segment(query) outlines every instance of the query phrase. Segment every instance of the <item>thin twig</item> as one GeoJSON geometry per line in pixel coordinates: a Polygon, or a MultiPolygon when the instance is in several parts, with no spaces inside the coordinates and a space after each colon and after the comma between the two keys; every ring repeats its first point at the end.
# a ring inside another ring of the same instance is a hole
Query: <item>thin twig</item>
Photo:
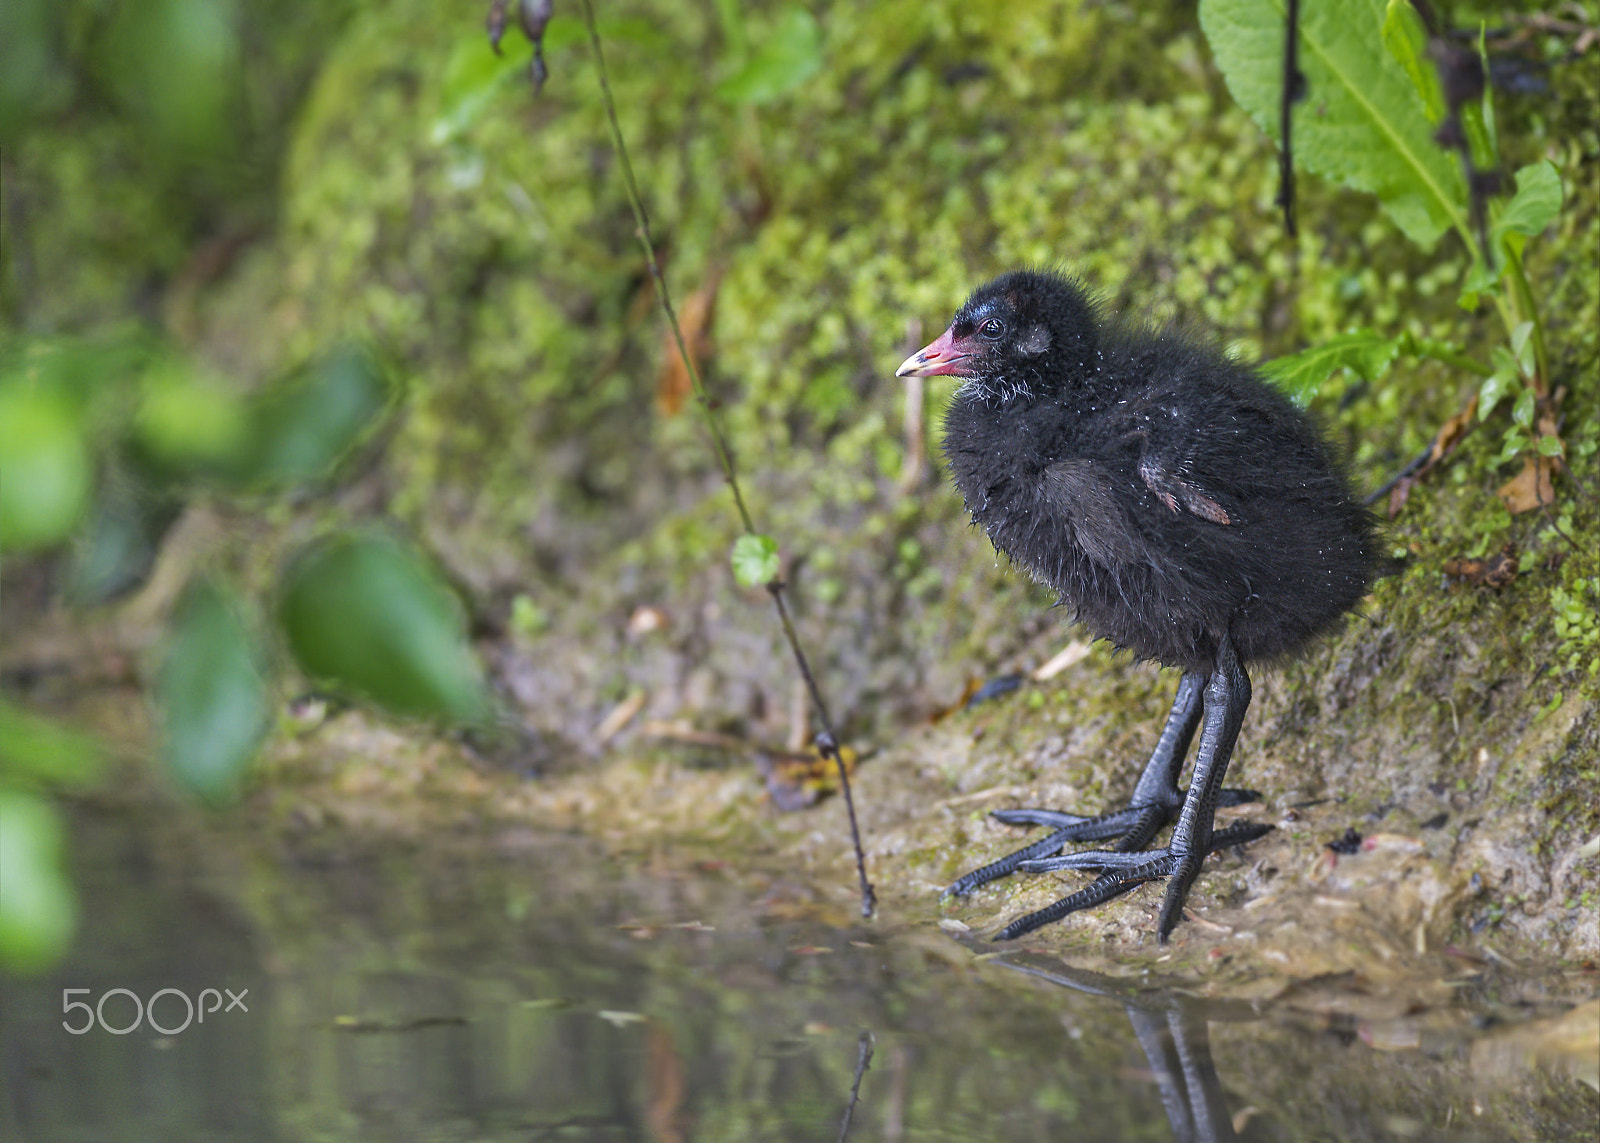
{"type": "Polygon", "coordinates": [[[840,780],[854,848],[861,896],[861,916],[869,919],[876,910],[875,891],[867,875],[859,828],[846,766],[822,694],[810,668],[789,615],[783,594],[784,584],[776,579],[765,585],[773,600],[793,655],[811,696],[822,729],[815,739],[820,752],[834,761],[840,780]]]}
{"type": "Polygon", "coordinates": [[[858,1059],[856,1064],[849,1102],[844,1113],[836,1143],[844,1143],[850,1130],[854,1112],[859,1100],[859,1091],[863,1077],[868,1069],[874,1052],[874,1038],[870,1031],[862,1031],[858,1041],[858,1059]]]}
{"type": "Polygon", "coordinates": [[[1285,36],[1280,101],[1280,181],[1277,203],[1283,210],[1286,233],[1291,238],[1296,237],[1294,169],[1292,142],[1292,108],[1305,94],[1305,78],[1298,64],[1298,35],[1299,7],[1298,0],[1288,0],[1285,22],[1285,36]]]}
{"type": "MultiPolygon", "coordinates": [[[[686,371],[746,534],[757,534],[735,473],[730,450],[713,413],[712,405],[693,357],[689,353],[656,252],[643,203],[616,112],[601,41],[591,0],[583,0],[584,20],[593,53],[609,126],[636,224],[636,233],[663,311],[686,371]]],[[[860,884],[862,917],[871,917],[876,908],[875,894],[866,873],[865,860],[848,775],[827,707],[804,654],[783,597],[784,582],[776,578],[766,585],[775,605],[789,646],[806,684],[821,728],[815,742],[820,752],[835,763],[846,805],[860,884]]]]}

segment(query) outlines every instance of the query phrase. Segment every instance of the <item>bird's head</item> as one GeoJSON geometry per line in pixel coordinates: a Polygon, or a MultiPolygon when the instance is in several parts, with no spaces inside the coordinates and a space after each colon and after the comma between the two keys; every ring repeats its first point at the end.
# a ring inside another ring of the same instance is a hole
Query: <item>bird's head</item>
{"type": "Polygon", "coordinates": [[[974,291],[939,338],[906,360],[896,371],[897,376],[951,375],[964,379],[963,390],[990,399],[1047,396],[1074,382],[1084,382],[1096,369],[1100,318],[1094,304],[1075,281],[1051,272],[1027,270],[1006,273],[974,291]]]}

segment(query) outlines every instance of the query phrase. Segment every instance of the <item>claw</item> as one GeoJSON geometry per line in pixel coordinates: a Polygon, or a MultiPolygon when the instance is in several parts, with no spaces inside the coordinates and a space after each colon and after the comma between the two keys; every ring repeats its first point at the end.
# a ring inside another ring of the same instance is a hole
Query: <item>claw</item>
{"type": "MultiPolygon", "coordinates": [[[[1086,887],[1040,910],[1011,922],[991,939],[995,941],[1009,941],[1078,911],[1100,905],[1148,881],[1181,874],[1170,882],[1157,932],[1159,942],[1164,943],[1181,915],[1182,903],[1200,867],[1200,857],[1184,854],[1174,854],[1167,848],[1146,852],[1090,851],[1047,861],[1030,861],[1021,868],[1029,872],[1068,868],[1101,868],[1107,871],[1086,887]],[[1075,858],[1094,859],[1069,866],[1053,863],[1075,858]]],[[[1266,823],[1244,822],[1213,832],[1205,852],[1210,853],[1259,839],[1274,828],[1266,823]]]]}

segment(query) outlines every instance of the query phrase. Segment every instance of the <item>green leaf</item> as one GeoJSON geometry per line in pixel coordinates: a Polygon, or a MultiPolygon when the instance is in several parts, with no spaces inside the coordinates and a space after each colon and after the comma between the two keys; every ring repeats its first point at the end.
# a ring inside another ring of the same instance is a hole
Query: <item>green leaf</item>
{"type": "Polygon", "coordinates": [[[743,587],[753,587],[762,586],[776,579],[779,572],[779,551],[777,543],[769,536],[746,533],[739,538],[732,547],[731,562],[736,581],[743,587]]]}
{"type": "Polygon", "coordinates": [[[234,795],[269,727],[273,703],[262,673],[262,655],[254,633],[240,616],[238,602],[211,583],[199,582],[187,592],[173,625],[156,684],[155,695],[165,763],[177,782],[197,797],[218,803],[234,795]]]}
{"type": "Polygon", "coordinates": [[[90,501],[93,468],[80,411],[67,394],[22,379],[0,384],[0,552],[48,547],[64,539],[74,528],[90,501]]]}
{"type": "Polygon", "coordinates": [[[1515,177],[1517,190],[1514,196],[1505,204],[1493,226],[1492,232],[1496,240],[1512,232],[1532,238],[1542,233],[1558,216],[1562,206],[1563,195],[1560,177],[1554,165],[1546,159],[1517,170],[1515,177]]]}
{"type": "MultiPolygon", "coordinates": [[[[1429,249],[1447,228],[1468,234],[1465,182],[1456,160],[1436,143],[1423,100],[1401,64],[1382,43],[1385,0],[1324,0],[1301,8],[1301,65],[1307,79],[1308,97],[1294,109],[1294,148],[1297,165],[1354,189],[1375,194],[1388,215],[1411,240],[1429,249]]],[[[1235,99],[1270,136],[1278,142],[1285,0],[1200,0],[1200,19],[1215,59],[1235,99]]]]}
{"type": "Polygon", "coordinates": [[[1501,369],[1492,374],[1482,382],[1479,392],[1478,415],[1480,421],[1487,419],[1502,399],[1521,388],[1521,379],[1514,370],[1501,369]]]}
{"type": "Polygon", "coordinates": [[[1481,377],[1488,377],[1494,370],[1480,361],[1468,356],[1459,344],[1402,333],[1399,338],[1401,354],[1439,361],[1452,367],[1465,370],[1481,377]]]}
{"type": "Polygon", "coordinates": [[[73,889],[64,872],[62,857],[63,829],[54,805],[42,798],[17,791],[0,789],[0,967],[19,974],[45,971],[65,954],[76,926],[77,904],[73,889]]]}
{"type": "Polygon", "coordinates": [[[1350,369],[1368,381],[1381,379],[1400,351],[1400,339],[1383,337],[1368,328],[1337,336],[1322,344],[1263,364],[1260,371],[1299,405],[1307,405],[1330,375],[1341,369],[1350,369]]]}
{"type": "Polygon", "coordinates": [[[101,770],[103,759],[99,744],[92,737],[0,701],[0,767],[11,781],[26,777],[54,783],[81,785],[93,779],[101,770]]]}
{"type": "Polygon", "coordinates": [[[279,618],[294,655],[309,676],[341,690],[353,692],[401,715],[445,718],[462,724],[478,721],[489,711],[482,673],[467,640],[463,612],[455,596],[412,550],[385,536],[342,535],[309,548],[291,566],[279,607],[279,618]]]}
{"type": "Polygon", "coordinates": [[[352,345],[333,352],[300,375],[265,390],[252,401],[250,411],[253,439],[237,470],[242,482],[253,486],[288,487],[321,477],[378,418],[388,401],[389,387],[378,365],[366,351],[352,345]]]}
{"type": "Polygon", "coordinates": [[[1517,399],[1513,407],[1512,414],[1513,420],[1519,425],[1525,428],[1531,428],[1536,405],[1536,396],[1533,390],[1525,388],[1517,399]]]}
{"type": "Polygon", "coordinates": [[[532,55],[532,44],[519,35],[506,37],[502,42],[503,55],[496,55],[481,32],[475,32],[457,43],[444,67],[440,96],[440,109],[433,121],[429,134],[430,141],[436,145],[444,144],[470,130],[504,85],[514,76],[525,73],[532,55]]]}
{"type": "Polygon", "coordinates": [[[155,362],[142,379],[139,407],[134,418],[134,431],[144,454],[161,470],[183,473],[215,468],[238,457],[248,442],[250,425],[245,403],[217,379],[200,375],[183,359],[168,357],[155,362]]]}
{"type": "Polygon", "coordinates": [[[1425,25],[1410,0],[1388,0],[1382,27],[1382,38],[1391,55],[1398,61],[1421,98],[1429,121],[1436,125],[1445,118],[1447,106],[1436,68],[1428,55],[1428,37],[1425,25]]]}
{"type": "Polygon", "coordinates": [[[1487,24],[1480,20],[1477,49],[1484,82],[1482,95],[1478,103],[1464,103],[1458,112],[1474,166],[1480,170],[1496,170],[1499,166],[1498,136],[1493,99],[1494,84],[1488,81],[1491,72],[1486,43],[1487,24]]]}
{"type": "Polygon", "coordinates": [[[740,105],[759,105],[772,102],[797,88],[815,75],[822,67],[824,61],[820,26],[809,10],[796,6],[783,10],[772,27],[743,65],[716,86],[717,95],[728,102],[740,105]]]}
{"type": "Polygon", "coordinates": [[[1534,331],[1534,322],[1524,321],[1515,326],[1511,332],[1509,340],[1511,353],[1519,370],[1524,376],[1533,377],[1535,372],[1535,354],[1531,338],[1534,331]]]}
{"type": "Polygon", "coordinates": [[[1562,456],[1565,452],[1564,444],[1560,438],[1555,436],[1539,436],[1537,443],[1537,450],[1540,455],[1548,457],[1562,456]]]}

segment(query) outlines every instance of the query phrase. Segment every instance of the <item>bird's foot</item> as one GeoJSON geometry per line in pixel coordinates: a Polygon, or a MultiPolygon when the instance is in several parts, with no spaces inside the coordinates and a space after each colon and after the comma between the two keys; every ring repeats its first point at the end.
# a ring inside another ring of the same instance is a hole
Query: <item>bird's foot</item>
{"type": "MultiPolygon", "coordinates": [[[[1128,850],[1140,850],[1163,826],[1176,818],[1186,792],[1175,789],[1161,801],[1129,806],[1122,810],[1091,817],[1043,809],[1015,809],[994,811],[991,816],[1006,824],[1046,826],[1054,832],[985,866],[967,873],[945,889],[943,896],[963,896],[982,885],[1023,868],[1028,863],[1057,853],[1069,842],[1101,841],[1120,837],[1128,850]]],[[[1260,800],[1259,792],[1243,789],[1222,789],[1217,806],[1235,806],[1260,800]]],[[[1134,858],[1146,855],[1131,853],[1134,858]]]]}
{"type": "Polygon", "coordinates": [[[1181,916],[1182,908],[1206,854],[1253,841],[1271,831],[1272,826],[1260,823],[1241,823],[1213,832],[1204,849],[1193,852],[1174,852],[1170,847],[1145,852],[1089,851],[1047,858],[1032,857],[1018,862],[1016,868],[1024,872],[1044,872],[1066,869],[1101,870],[1100,876],[1086,887],[1042,909],[1013,921],[991,939],[999,942],[1014,939],[1075,912],[1102,904],[1145,882],[1168,877],[1169,882],[1157,928],[1158,941],[1164,943],[1181,916]]]}

